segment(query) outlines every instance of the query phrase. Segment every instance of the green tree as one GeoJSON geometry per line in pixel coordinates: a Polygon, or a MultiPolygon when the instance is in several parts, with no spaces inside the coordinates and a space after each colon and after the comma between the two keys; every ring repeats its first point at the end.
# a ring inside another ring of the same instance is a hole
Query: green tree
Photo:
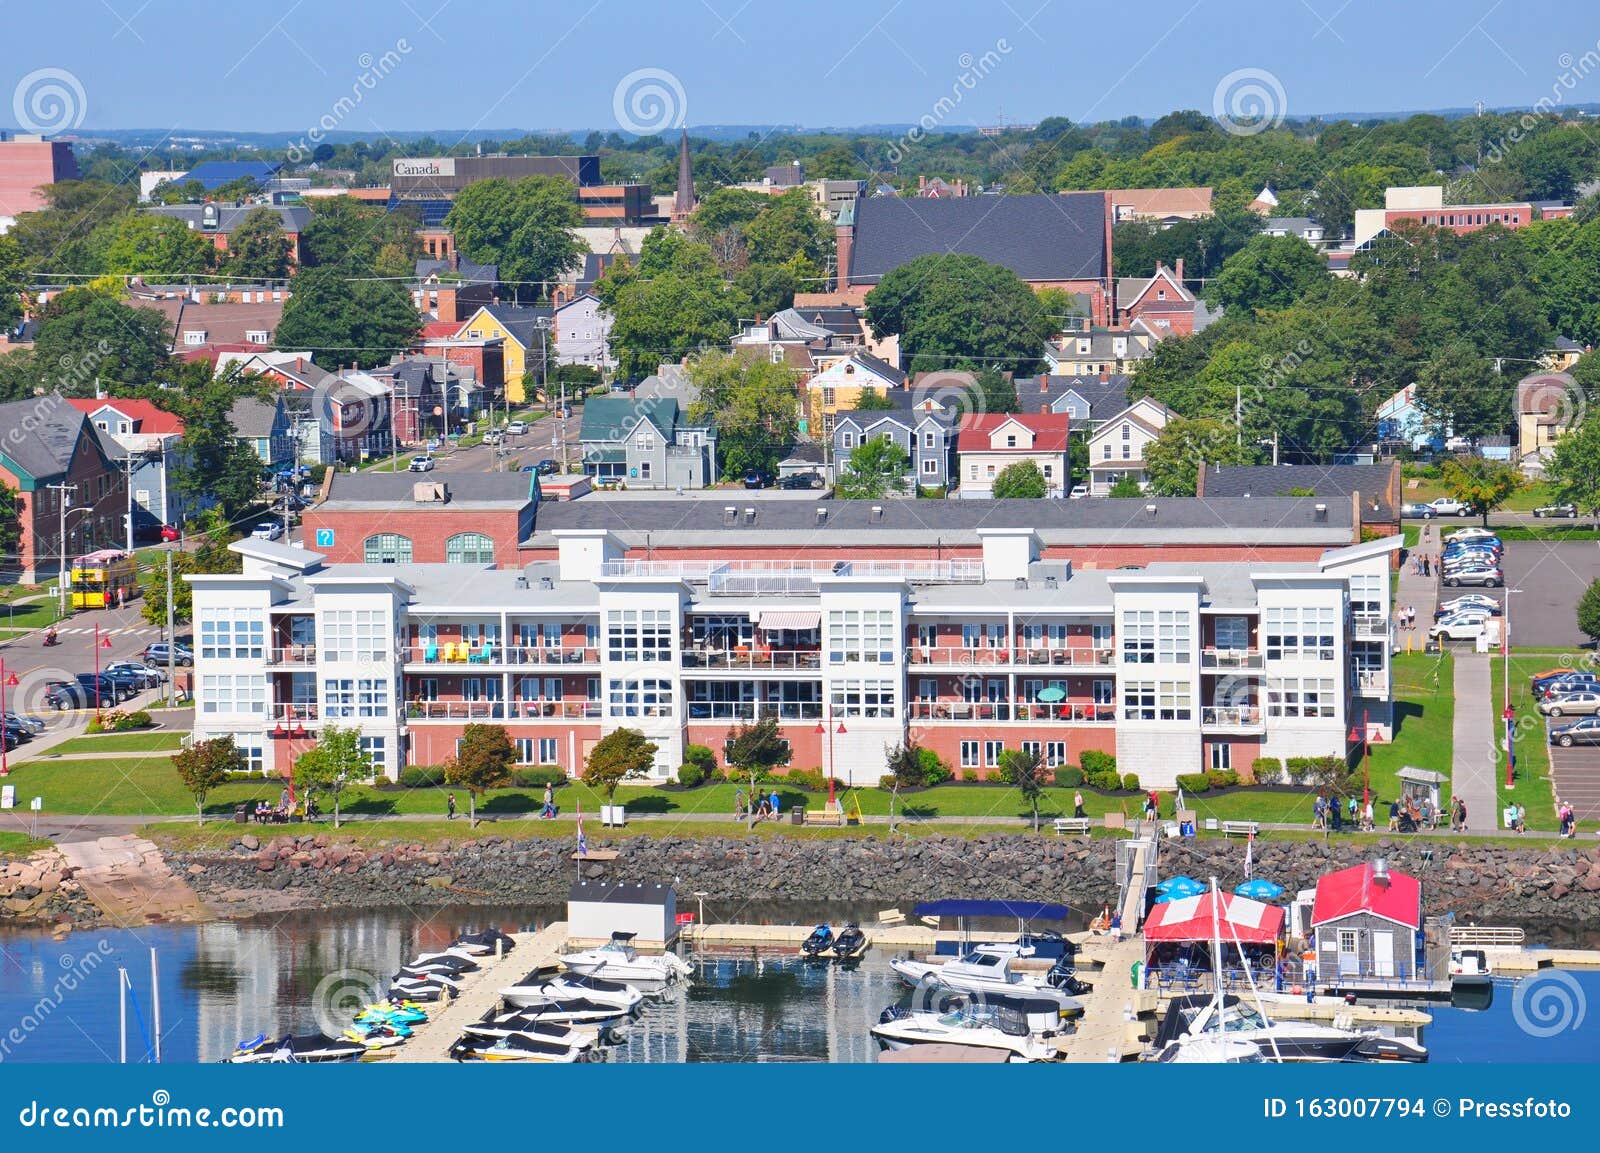
{"type": "MultiPolygon", "coordinates": [[[[242,557],[228,547],[232,536],[230,523],[219,508],[212,508],[197,518],[198,531],[191,530],[191,541],[198,535],[198,545],[191,551],[175,550],[171,553],[173,574],[173,619],[175,624],[192,624],[192,593],[190,584],[182,578],[189,574],[236,574],[242,571],[242,557]]],[[[164,628],[166,621],[166,569],[164,564],[155,567],[145,579],[144,594],[140,603],[141,617],[149,624],[164,628]]]]}
{"type": "Polygon", "coordinates": [[[782,735],[776,717],[768,716],[752,724],[742,724],[728,730],[726,761],[729,767],[741,769],[747,774],[749,781],[749,816],[748,827],[754,827],[757,804],[755,798],[758,783],[770,777],[776,768],[789,765],[793,753],[788,742],[782,735]]]}
{"type": "Polygon", "coordinates": [[[926,782],[924,751],[910,738],[888,750],[886,754],[886,774],[890,782],[890,796],[889,828],[892,835],[896,822],[896,805],[901,788],[921,788],[926,782]]]}
{"type": "Polygon", "coordinates": [[[1600,519],[1600,416],[1591,416],[1556,440],[1545,473],[1555,500],[1568,502],[1600,519]]]}
{"type": "Polygon", "coordinates": [[[510,783],[512,767],[516,759],[516,751],[503,725],[469,724],[463,728],[460,748],[455,758],[445,766],[445,783],[450,786],[465,788],[469,794],[469,814],[471,826],[477,827],[476,804],[480,794],[490,789],[504,787],[510,783]]]}
{"type": "Polygon", "coordinates": [[[748,315],[746,297],[728,283],[707,246],[660,227],[645,239],[637,265],[616,260],[594,288],[612,322],[610,341],[625,376],[638,376],[653,370],[659,363],[682,358],[706,348],[723,345],[736,333],[738,316],[748,315]]]}
{"type": "Polygon", "coordinates": [[[912,371],[1003,365],[1023,375],[1034,370],[1046,341],[1056,325],[1033,292],[1008,269],[965,254],[926,254],[907,262],[884,276],[866,297],[866,318],[877,336],[900,335],[902,348],[912,356],[912,371]]]}
{"type": "Polygon", "coordinates": [[[688,365],[688,373],[699,394],[690,408],[691,421],[714,423],[718,430],[718,455],[724,476],[739,477],[752,468],[772,473],[783,452],[792,444],[798,428],[795,384],[790,368],[763,360],[753,362],[721,352],[706,352],[688,365]]]}
{"type": "Polygon", "coordinates": [[[146,275],[180,277],[189,274],[208,272],[216,265],[216,248],[206,236],[189,228],[183,221],[170,217],[135,211],[102,224],[88,239],[88,248],[96,259],[97,271],[115,275],[146,275]]]}
{"type": "Polygon", "coordinates": [[[173,469],[173,486],[187,501],[196,502],[208,497],[218,502],[226,518],[232,520],[261,498],[263,468],[260,456],[234,433],[230,417],[232,406],[242,396],[265,390],[259,383],[235,375],[213,380],[209,362],[195,361],[182,364],[176,372],[176,389],[153,390],[154,401],[183,419],[185,429],[173,469]]]}
{"type": "Polygon", "coordinates": [[[279,214],[271,207],[261,206],[251,210],[229,236],[224,266],[230,275],[248,279],[282,280],[288,277],[290,270],[290,242],[282,227],[279,214]]]}
{"type": "Polygon", "coordinates": [[[1002,781],[1016,789],[1031,806],[1034,832],[1039,832],[1039,803],[1046,781],[1047,771],[1037,750],[1019,749],[1007,749],[1000,759],[1000,774],[1002,781]]]}
{"type": "Polygon", "coordinates": [[[996,414],[1014,414],[1020,412],[1020,404],[1015,382],[996,369],[986,368],[976,373],[969,393],[974,412],[996,414]]]}
{"type": "Polygon", "coordinates": [[[372,778],[374,769],[360,746],[361,735],[358,729],[329,726],[322,730],[317,743],[298,757],[291,773],[296,787],[310,794],[322,793],[332,801],[335,830],[341,826],[341,796],[357,783],[372,778]]]}
{"type": "Polygon", "coordinates": [[[0,235],[0,328],[10,329],[22,318],[21,297],[29,285],[23,249],[13,235],[0,235]]]}
{"type": "Polygon", "coordinates": [[[229,780],[232,773],[245,771],[248,766],[243,754],[236,746],[232,735],[196,742],[172,756],[173,765],[185,789],[195,800],[197,812],[197,823],[203,823],[205,798],[215,789],[229,780]]]}
{"type": "Polygon", "coordinates": [[[1511,420],[1510,391],[1493,370],[1492,364],[1466,341],[1455,341],[1437,350],[1422,368],[1417,380],[1415,403],[1424,415],[1427,428],[1436,435],[1451,435],[1475,438],[1501,432],[1511,420]]]}
{"type": "Polygon", "coordinates": [[[587,785],[605,794],[608,803],[614,803],[616,790],[626,780],[639,778],[648,774],[654,764],[658,746],[637,729],[619,728],[606,735],[591,749],[582,776],[587,785]]]}
{"type": "Polygon", "coordinates": [[[1049,494],[1048,482],[1037,464],[1030,460],[1016,462],[1002,469],[993,483],[992,494],[995,499],[1041,499],[1049,494]]]}
{"type": "Polygon", "coordinates": [[[1326,261],[1312,246],[1296,236],[1277,236],[1257,235],[1224,263],[1220,272],[1210,285],[1206,296],[1215,304],[1247,310],[1284,308],[1298,300],[1313,286],[1329,276],[1326,261]]]}
{"type": "Polygon", "coordinates": [[[879,390],[869,387],[865,387],[860,390],[855,406],[855,411],[886,411],[891,409],[892,405],[887,396],[879,390]]]}
{"type": "Polygon", "coordinates": [[[1576,617],[1579,630],[1595,641],[1600,641],[1600,579],[1596,579],[1587,586],[1576,607],[1576,617]]]}
{"type": "Polygon", "coordinates": [[[1206,418],[1177,418],[1169,421],[1158,439],[1145,448],[1145,464],[1149,491],[1157,496],[1195,496],[1199,464],[1203,461],[1211,465],[1244,465],[1258,463],[1258,454],[1253,445],[1241,444],[1237,428],[1223,421],[1206,418]]]}
{"type": "Polygon", "coordinates": [[[143,389],[160,379],[167,369],[170,338],[164,316],[151,309],[133,308],[93,289],[78,287],[61,292],[44,307],[34,347],[34,363],[49,373],[52,385],[68,396],[93,396],[97,385],[110,394],[143,389]]]}
{"type": "Polygon", "coordinates": [[[906,453],[889,436],[874,436],[855,447],[839,474],[834,494],[841,499],[867,500],[880,499],[889,495],[903,495],[909,488],[907,477],[909,463],[906,453]]]}
{"type": "Polygon", "coordinates": [[[474,182],[459,192],[443,224],[453,232],[458,249],[473,261],[498,264],[500,277],[519,299],[527,294],[542,299],[559,275],[580,265],[586,247],[576,231],[585,221],[572,184],[563,178],[537,175],[512,180],[496,178],[474,182]]]}
{"type": "Polygon", "coordinates": [[[1131,476],[1125,475],[1112,484],[1108,490],[1107,496],[1113,498],[1137,498],[1142,497],[1144,493],[1138,481],[1131,476]]]}
{"type": "Polygon", "coordinates": [[[21,516],[23,504],[18,491],[0,482],[0,555],[9,559],[18,556],[21,550],[22,531],[21,526],[21,516]]]}
{"type": "Polygon", "coordinates": [[[695,239],[709,246],[719,264],[725,268],[738,269],[746,262],[745,227],[760,214],[768,198],[762,192],[723,186],[710,191],[702,198],[688,222],[689,231],[695,239]]]}
{"type": "Polygon", "coordinates": [[[818,274],[826,265],[833,238],[831,229],[817,210],[808,189],[798,188],[768,199],[760,212],[743,226],[745,244],[751,262],[778,265],[799,259],[818,274]]]}
{"type": "Polygon", "coordinates": [[[399,283],[370,280],[350,280],[339,267],[321,267],[302,271],[295,277],[293,293],[285,304],[275,337],[278,348],[311,348],[326,354],[326,359],[337,364],[355,363],[368,369],[388,362],[392,355],[411,346],[420,328],[420,317],[406,290],[399,283]]]}
{"type": "Polygon", "coordinates": [[[1473,506],[1481,516],[1483,526],[1487,529],[1489,514],[1500,506],[1524,485],[1524,477],[1516,467],[1507,463],[1486,460],[1476,456],[1458,456],[1445,461],[1441,466],[1440,477],[1448,493],[1456,499],[1473,506]]]}
{"type": "Polygon", "coordinates": [[[62,181],[40,189],[48,204],[44,210],[21,213],[7,235],[14,238],[21,250],[24,264],[32,275],[68,272],[93,273],[101,271],[89,250],[88,240],[100,225],[132,210],[138,187],[129,183],[113,183],[97,180],[62,181]]]}
{"type": "Polygon", "coordinates": [[[347,196],[313,198],[310,202],[311,218],[301,237],[302,261],[307,268],[340,267],[361,275],[404,276],[412,274],[415,261],[424,251],[416,232],[420,225],[419,217],[403,208],[390,213],[384,205],[360,201],[347,196]]]}

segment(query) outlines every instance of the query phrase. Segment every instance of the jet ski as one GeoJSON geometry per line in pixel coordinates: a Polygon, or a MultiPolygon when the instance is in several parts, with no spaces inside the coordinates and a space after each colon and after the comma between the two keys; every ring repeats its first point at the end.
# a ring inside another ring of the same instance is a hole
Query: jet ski
{"type": "Polygon", "coordinates": [[[515,941],[511,936],[496,928],[492,927],[477,933],[462,933],[451,948],[473,955],[490,955],[499,952],[509,954],[515,947],[515,941]]]}
{"type": "Polygon", "coordinates": [[[574,1063],[583,1059],[585,1052],[568,1045],[517,1035],[496,1038],[487,1038],[463,1036],[450,1047],[449,1056],[458,1062],[470,1060],[543,1062],[550,1063],[574,1063]]]}
{"type": "Polygon", "coordinates": [[[802,943],[800,947],[802,953],[810,957],[815,957],[828,951],[834,945],[834,935],[829,925],[822,924],[815,927],[813,931],[802,943]]]}
{"type": "Polygon", "coordinates": [[[297,1062],[318,1063],[355,1061],[368,1051],[366,1046],[343,1038],[332,1038],[320,1033],[296,1036],[290,1035],[276,1040],[254,1039],[257,1043],[247,1050],[245,1046],[251,1042],[244,1042],[226,1061],[230,1063],[293,1063],[297,1062]]]}
{"type": "Polygon", "coordinates": [[[367,1006],[354,1017],[357,1023],[396,1024],[408,1026],[428,1022],[428,1014],[420,1008],[391,1004],[374,1004],[367,1006]]]}
{"type": "Polygon", "coordinates": [[[835,957],[841,960],[851,959],[864,952],[868,944],[867,936],[856,922],[849,922],[833,941],[833,952],[835,957]]]}
{"type": "Polygon", "coordinates": [[[400,980],[398,976],[389,995],[390,1000],[396,1002],[429,1003],[454,998],[459,995],[458,990],[439,984],[419,980],[400,980]]]}

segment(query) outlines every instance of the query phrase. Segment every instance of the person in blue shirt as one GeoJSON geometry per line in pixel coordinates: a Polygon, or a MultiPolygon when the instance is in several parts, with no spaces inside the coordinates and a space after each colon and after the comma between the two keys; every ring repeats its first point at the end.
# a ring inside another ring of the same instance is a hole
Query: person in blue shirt
{"type": "Polygon", "coordinates": [[[781,798],[775,789],[771,794],[770,799],[772,814],[775,819],[780,816],[781,798]]]}

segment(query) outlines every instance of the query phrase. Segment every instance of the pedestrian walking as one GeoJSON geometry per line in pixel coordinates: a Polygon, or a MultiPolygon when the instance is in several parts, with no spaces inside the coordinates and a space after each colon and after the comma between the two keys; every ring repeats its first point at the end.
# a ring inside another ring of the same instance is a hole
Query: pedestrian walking
{"type": "Polygon", "coordinates": [[[1515,813],[1513,823],[1514,830],[1520,835],[1525,833],[1525,807],[1519,803],[1515,807],[1515,813]]]}
{"type": "Polygon", "coordinates": [[[747,814],[744,791],[741,786],[737,788],[734,797],[734,815],[736,819],[744,819],[747,814]]]}
{"type": "Polygon", "coordinates": [[[771,811],[772,815],[775,819],[779,817],[781,813],[781,799],[779,793],[774,789],[770,796],[771,811]]]}
{"type": "Polygon", "coordinates": [[[447,809],[447,820],[451,820],[455,819],[457,811],[457,804],[453,793],[449,793],[446,801],[447,809]]]}
{"type": "Polygon", "coordinates": [[[552,819],[557,815],[553,801],[553,785],[547,782],[544,788],[543,799],[543,804],[540,815],[541,819],[552,819]]]}
{"type": "Polygon", "coordinates": [[[1430,554],[1424,554],[1423,560],[1424,576],[1432,576],[1432,559],[1430,554]]]}
{"type": "Polygon", "coordinates": [[[1081,791],[1076,791],[1074,798],[1074,818],[1082,818],[1086,816],[1084,805],[1084,798],[1081,791]]]}
{"type": "Polygon", "coordinates": [[[1369,798],[1364,807],[1363,819],[1362,824],[1363,831],[1370,832],[1375,831],[1375,821],[1374,806],[1369,798]]]}

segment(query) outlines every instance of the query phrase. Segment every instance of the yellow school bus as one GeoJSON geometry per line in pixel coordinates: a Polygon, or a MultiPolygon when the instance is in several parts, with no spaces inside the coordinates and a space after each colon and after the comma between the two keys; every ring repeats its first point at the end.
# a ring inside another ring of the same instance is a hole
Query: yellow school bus
{"type": "Polygon", "coordinates": [[[69,575],[72,606],[76,608],[97,608],[114,607],[134,597],[138,588],[135,560],[132,554],[115,549],[105,549],[73,558],[69,575]]]}

